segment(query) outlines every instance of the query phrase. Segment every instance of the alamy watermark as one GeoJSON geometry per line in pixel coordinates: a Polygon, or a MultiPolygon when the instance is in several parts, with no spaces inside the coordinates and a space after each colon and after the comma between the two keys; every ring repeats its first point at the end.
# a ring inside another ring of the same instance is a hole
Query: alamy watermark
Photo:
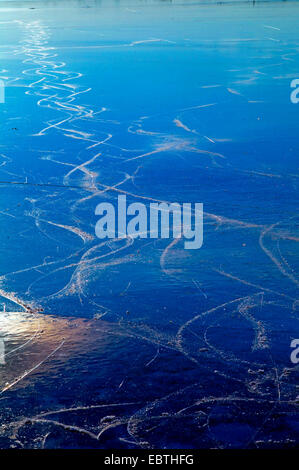
{"type": "Polygon", "coordinates": [[[4,365],[5,363],[5,344],[4,340],[0,338],[0,365],[4,365]]]}
{"type": "Polygon", "coordinates": [[[290,347],[293,348],[294,348],[291,354],[290,359],[293,364],[298,364],[299,362],[299,339],[293,339],[291,342],[290,347]]]}
{"type": "Polygon", "coordinates": [[[164,202],[156,203],[150,203],[148,208],[145,204],[138,202],[132,203],[127,206],[126,195],[119,195],[116,211],[113,204],[108,202],[99,203],[95,210],[95,214],[101,217],[96,223],[95,230],[96,236],[101,239],[110,238],[125,238],[127,237],[144,239],[148,238],[155,239],[181,238],[185,239],[184,244],[184,249],[200,249],[203,243],[203,203],[197,203],[193,204],[189,203],[168,203],[164,202]]]}
{"type": "Polygon", "coordinates": [[[291,93],[290,98],[292,103],[295,104],[299,103],[299,79],[293,79],[290,85],[292,89],[293,87],[294,89],[291,93]]]}
{"type": "Polygon", "coordinates": [[[5,103],[5,83],[1,78],[0,81],[0,103],[5,103]]]}

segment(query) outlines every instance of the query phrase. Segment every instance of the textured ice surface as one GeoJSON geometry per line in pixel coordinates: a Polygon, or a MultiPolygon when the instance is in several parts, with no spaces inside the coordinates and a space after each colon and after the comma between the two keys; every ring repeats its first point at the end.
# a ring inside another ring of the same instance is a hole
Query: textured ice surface
{"type": "Polygon", "coordinates": [[[0,105],[1,122],[0,163],[0,267],[0,333],[5,342],[6,363],[0,366],[0,447],[192,448],[197,447],[294,447],[298,441],[298,367],[290,362],[290,341],[298,336],[298,106],[290,102],[290,81],[298,76],[298,4],[207,5],[142,1],[99,3],[53,3],[1,2],[0,39],[0,77],[6,83],[6,103],[0,105]],[[204,202],[204,246],[199,250],[185,251],[182,240],[100,240],[95,237],[95,206],[102,201],[115,202],[119,194],[126,194],[129,202],[204,202]]]}

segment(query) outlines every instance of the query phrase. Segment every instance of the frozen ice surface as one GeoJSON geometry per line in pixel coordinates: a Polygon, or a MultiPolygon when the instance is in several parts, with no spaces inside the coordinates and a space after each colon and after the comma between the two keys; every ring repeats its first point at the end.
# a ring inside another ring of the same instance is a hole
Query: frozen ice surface
{"type": "Polygon", "coordinates": [[[0,447],[51,448],[170,448],[295,447],[298,442],[298,367],[290,361],[292,339],[299,338],[298,313],[298,106],[290,102],[290,82],[298,77],[298,3],[265,3],[205,6],[195,2],[123,1],[115,2],[0,2],[0,77],[5,83],[6,104],[1,104],[0,183],[0,267],[0,334],[5,343],[5,364],[0,364],[0,447]],[[185,251],[182,240],[100,240],[95,237],[95,206],[100,202],[115,202],[119,194],[126,194],[129,202],[204,202],[204,246],[199,250],[185,251]]]}

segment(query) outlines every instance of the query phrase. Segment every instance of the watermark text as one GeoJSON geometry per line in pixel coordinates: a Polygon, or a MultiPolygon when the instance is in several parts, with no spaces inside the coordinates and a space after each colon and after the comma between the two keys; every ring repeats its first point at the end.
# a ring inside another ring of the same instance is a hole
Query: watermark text
{"type": "Polygon", "coordinates": [[[181,238],[185,239],[184,244],[184,249],[200,249],[203,243],[203,203],[197,203],[193,204],[189,203],[168,203],[164,202],[156,203],[150,203],[148,208],[145,204],[138,202],[127,205],[126,195],[119,195],[116,211],[113,203],[105,202],[98,204],[95,210],[95,214],[100,217],[96,224],[95,229],[96,236],[100,239],[111,238],[124,238],[128,237],[145,239],[150,238],[154,239],[181,238]]]}

